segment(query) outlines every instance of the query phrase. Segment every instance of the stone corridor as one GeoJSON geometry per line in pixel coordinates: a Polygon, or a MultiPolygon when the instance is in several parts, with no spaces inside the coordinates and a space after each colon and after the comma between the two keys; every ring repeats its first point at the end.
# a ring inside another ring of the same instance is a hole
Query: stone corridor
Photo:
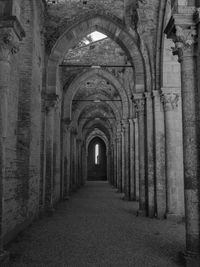
{"type": "Polygon", "coordinates": [[[122,201],[122,194],[117,193],[107,182],[87,182],[86,186],[72,196],[70,200],[57,205],[54,215],[51,217],[45,217],[35,223],[15,240],[9,248],[11,252],[11,260],[6,267],[21,267],[25,266],[34,267],[65,267],[108,267],[128,267],[157,266],[161,267],[168,266],[182,266],[178,258],[178,253],[184,250],[184,246],[185,242],[184,237],[184,225],[171,222],[167,220],[158,220],[142,217],[137,217],[136,212],[138,208],[137,202],[122,201]]]}

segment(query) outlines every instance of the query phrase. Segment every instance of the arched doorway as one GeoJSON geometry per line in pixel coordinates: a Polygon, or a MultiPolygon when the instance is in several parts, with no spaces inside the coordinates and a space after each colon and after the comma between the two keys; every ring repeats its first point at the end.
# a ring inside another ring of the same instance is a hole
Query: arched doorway
{"type": "Polygon", "coordinates": [[[106,147],[104,141],[98,137],[95,137],[90,143],[88,149],[88,173],[87,180],[90,181],[103,181],[107,180],[107,162],[106,147]]]}

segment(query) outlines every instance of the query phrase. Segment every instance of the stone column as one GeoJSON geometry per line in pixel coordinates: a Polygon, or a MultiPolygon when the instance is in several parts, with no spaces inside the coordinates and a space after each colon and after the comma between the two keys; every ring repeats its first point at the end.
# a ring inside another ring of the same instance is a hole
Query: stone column
{"type": "Polygon", "coordinates": [[[117,171],[118,175],[117,178],[118,182],[118,186],[117,186],[120,193],[122,192],[122,159],[121,144],[121,131],[120,129],[117,133],[117,146],[118,150],[117,163],[117,171]]]}
{"type": "Polygon", "coordinates": [[[162,88],[162,100],[164,104],[165,118],[166,147],[166,161],[167,173],[166,171],[167,179],[167,218],[179,218],[181,219],[184,215],[184,190],[183,167],[183,149],[182,126],[182,120],[181,97],[180,88],[162,88]]]}
{"type": "Polygon", "coordinates": [[[85,184],[87,180],[87,154],[85,142],[83,142],[82,147],[82,162],[83,174],[82,181],[82,185],[86,185],[85,184]]]}
{"type": "MultiPolygon", "coordinates": [[[[183,127],[183,147],[184,169],[185,200],[186,235],[186,251],[188,256],[198,256],[198,264],[200,264],[200,214],[199,210],[200,204],[200,184],[199,180],[200,174],[199,135],[200,137],[199,112],[199,95],[197,81],[197,61],[196,28],[194,22],[194,15],[189,6],[186,14],[174,14],[170,20],[165,31],[167,33],[167,37],[173,39],[175,46],[173,53],[177,55],[181,64],[181,81],[182,103],[183,127]]],[[[191,258],[186,258],[188,266],[199,266],[189,262],[196,257],[189,257],[191,258]]]]}
{"type": "Polygon", "coordinates": [[[124,138],[124,188],[125,200],[130,200],[130,133],[129,120],[123,120],[124,138]]]}
{"type": "Polygon", "coordinates": [[[107,167],[108,179],[109,183],[112,184],[112,155],[111,148],[109,145],[107,153],[107,166],[108,168],[107,167]]]}
{"type": "Polygon", "coordinates": [[[45,149],[46,147],[46,173],[45,194],[45,210],[48,212],[53,212],[53,203],[54,199],[53,198],[54,190],[53,185],[54,187],[54,174],[53,165],[54,159],[53,161],[54,145],[54,121],[55,107],[57,103],[58,97],[56,94],[48,94],[50,95],[46,95],[46,144],[45,149]]]}
{"type": "Polygon", "coordinates": [[[72,191],[76,191],[77,189],[77,165],[76,167],[77,163],[77,152],[76,141],[77,131],[75,127],[72,127],[71,130],[71,187],[72,191]]]}
{"type": "Polygon", "coordinates": [[[160,98],[160,92],[158,91],[154,91],[152,92],[153,102],[154,124],[154,149],[155,149],[154,153],[155,160],[154,164],[155,168],[154,173],[155,171],[155,215],[159,218],[166,218],[167,204],[166,179],[166,174],[165,147],[165,133],[164,116],[163,105],[160,98]]]}
{"type": "Polygon", "coordinates": [[[135,164],[134,166],[135,158],[135,132],[133,119],[131,119],[129,120],[130,128],[130,200],[134,200],[136,199],[135,194],[135,164]]]}
{"type": "Polygon", "coordinates": [[[154,147],[153,126],[153,106],[151,94],[146,92],[145,94],[144,92],[145,102],[145,130],[146,134],[145,143],[145,148],[146,152],[145,153],[146,157],[145,161],[146,161],[145,175],[147,184],[146,191],[147,198],[148,208],[147,212],[149,217],[154,217],[155,215],[155,189],[154,168],[154,147]]]}
{"type": "Polygon", "coordinates": [[[124,153],[125,149],[125,145],[124,136],[124,130],[122,126],[121,137],[121,162],[122,162],[121,166],[122,170],[122,174],[121,185],[122,193],[124,193],[124,189],[125,173],[125,151],[124,153]]]}
{"type": "Polygon", "coordinates": [[[146,201],[146,189],[145,170],[145,136],[144,117],[144,106],[145,104],[143,96],[140,94],[135,94],[133,100],[135,107],[136,113],[138,117],[139,140],[139,211],[138,211],[140,215],[146,215],[147,202],[146,201]]]}
{"type": "Polygon", "coordinates": [[[117,165],[117,155],[118,157],[117,152],[117,137],[115,138],[114,149],[114,171],[115,169],[114,174],[115,174],[114,181],[115,182],[114,185],[117,189],[117,184],[118,178],[117,180],[118,174],[117,170],[118,172],[117,165]]]}
{"type": "Polygon", "coordinates": [[[0,32],[0,262],[4,260],[4,257],[8,254],[3,251],[3,207],[4,197],[3,199],[4,191],[5,172],[6,164],[6,151],[5,153],[6,145],[7,129],[8,111],[7,106],[8,104],[7,99],[9,91],[10,83],[11,67],[11,63],[12,55],[18,51],[18,43],[24,35],[24,33],[20,25],[16,25],[16,21],[15,23],[14,20],[12,25],[8,25],[11,22],[7,21],[7,25],[5,25],[5,28],[2,21],[0,32]],[[13,29],[15,25],[16,29],[13,29]]]}
{"type": "Polygon", "coordinates": [[[63,131],[64,129],[63,138],[63,167],[64,171],[63,178],[63,187],[64,185],[63,192],[63,198],[64,200],[68,200],[70,195],[70,189],[71,171],[71,166],[70,162],[71,158],[71,147],[70,143],[71,139],[71,125],[70,127],[71,120],[66,118],[64,119],[63,120],[63,131]]]}
{"type": "Polygon", "coordinates": [[[81,186],[81,182],[83,173],[82,172],[81,155],[82,139],[77,139],[77,162],[78,160],[77,165],[77,170],[78,184],[79,189],[81,186]]]}
{"type": "Polygon", "coordinates": [[[135,186],[135,200],[139,200],[139,135],[138,122],[138,118],[134,118],[136,119],[133,119],[134,125],[134,145],[135,143],[134,150],[134,169],[135,183],[134,188],[135,186]]]}
{"type": "Polygon", "coordinates": [[[114,187],[114,145],[112,142],[111,147],[111,183],[114,187]]]}

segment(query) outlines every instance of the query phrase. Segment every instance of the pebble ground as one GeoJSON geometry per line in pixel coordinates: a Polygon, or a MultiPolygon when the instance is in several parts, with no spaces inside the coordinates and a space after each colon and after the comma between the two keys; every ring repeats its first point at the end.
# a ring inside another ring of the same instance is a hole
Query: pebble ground
{"type": "Polygon", "coordinates": [[[45,217],[33,223],[33,225],[23,232],[8,248],[11,253],[11,259],[6,267],[95,267],[146,267],[183,266],[179,260],[178,253],[184,250],[185,238],[185,234],[184,225],[165,220],[159,220],[136,216],[138,206],[138,202],[128,202],[122,200],[122,194],[117,193],[107,182],[88,182],[85,186],[71,196],[70,200],[61,203],[56,207],[56,211],[52,217],[45,217]]]}

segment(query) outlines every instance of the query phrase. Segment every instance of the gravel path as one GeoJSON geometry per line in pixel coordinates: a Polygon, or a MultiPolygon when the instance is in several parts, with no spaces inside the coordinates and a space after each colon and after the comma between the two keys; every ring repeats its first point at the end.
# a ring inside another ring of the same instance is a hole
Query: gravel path
{"type": "Polygon", "coordinates": [[[16,240],[9,248],[11,252],[11,262],[6,266],[50,267],[105,267],[134,267],[153,266],[164,267],[183,266],[178,261],[178,253],[184,250],[185,239],[184,229],[184,225],[171,222],[141,217],[136,217],[136,212],[139,204],[122,200],[122,195],[118,193],[106,182],[88,182],[86,186],[73,195],[70,200],[59,204],[53,216],[44,218],[36,222],[23,233],[16,240]]]}

